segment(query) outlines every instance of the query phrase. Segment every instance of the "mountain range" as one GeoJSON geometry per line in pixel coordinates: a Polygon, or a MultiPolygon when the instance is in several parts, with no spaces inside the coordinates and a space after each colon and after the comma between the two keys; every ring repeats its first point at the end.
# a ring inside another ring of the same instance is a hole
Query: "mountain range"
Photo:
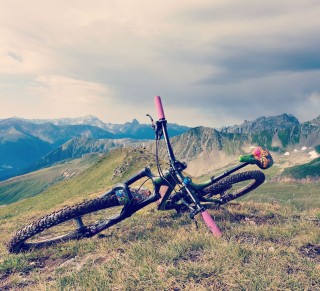
{"type": "MultiPolygon", "coordinates": [[[[92,115],[80,118],[72,118],[49,120],[29,120],[18,118],[13,118],[0,120],[0,180],[4,180],[17,175],[29,172],[52,165],[65,160],[78,158],[86,154],[94,152],[107,152],[112,148],[145,143],[150,150],[154,150],[154,144],[147,141],[154,138],[154,133],[149,125],[141,124],[136,120],[122,124],[105,123],[92,115]]],[[[320,144],[320,116],[310,121],[301,123],[293,115],[283,114],[278,116],[260,117],[253,121],[246,121],[242,124],[217,129],[205,127],[191,128],[174,124],[168,124],[168,130],[177,158],[188,162],[190,170],[195,174],[199,174],[227,164],[233,160],[238,155],[248,151],[252,147],[258,145],[265,146],[275,152],[281,153],[298,148],[306,147],[310,150],[320,144]]],[[[162,156],[167,155],[164,146],[161,152],[162,156]]]]}
{"type": "MultiPolygon", "coordinates": [[[[272,151],[274,155],[281,156],[285,154],[288,155],[293,152],[292,160],[298,162],[298,149],[303,155],[303,161],[310,160],[310,158],[319,156],[319,154],[315,149],[320,143],[320,116],[310,121],[301,123],[293,115],[283,114],[282,115],[269,117],[261,117],[253,121],[246,121],[242,124],[233,126],[216,129],[205,127],[197,127],[171,139],[172,145],[177,158],[188,163],[188,171],[194,175],[199,175],[211,172],[216,169],[221,168],[237,160],[238,155],[250,152],[255,146],[259,145],[267,148],[272,151]]],[[[160,151],[162,157],[166,157],[166,151],[164,147],[160,151]]],[[[150,145],[151,151],[155,150],[154,145],[150,145]]]]}
{"type": "MultiPolygon", "coordinates": [[[[14,176],[29,172],[65,159],[77,158],[84,154],[91,152],[106,152],[111,148],[121,146],[139,141],[153,139],[154,135],[150,125],[141,124],[136,120],[122,124],[117,124],[105,123],[93,116],[88,116],[81,118],[73,118],[50,120],[30,120],[19,118],[11,118],[0,120],[0,180],[4,180],[14,176]]],[[[180,134],[188,130],[188,127],[174,124],[168,124],[169,134],[173,136],[180,134]]]]}
{"type": "Polygon", "coordinates": [[[282,114],[282,115],[271,117],[261,117],[253,121],[246,121],[241,125],[222,128],[221,131],[227,133],[238,133],[247,135],[252,142],[263,144],[269,148],[275,150],[286,149],[300,146],[313,147],[320,144],[319,127],[320,129],[320,116],[310,121],[300,123],[297,118],[292,115],[282,114]]]}

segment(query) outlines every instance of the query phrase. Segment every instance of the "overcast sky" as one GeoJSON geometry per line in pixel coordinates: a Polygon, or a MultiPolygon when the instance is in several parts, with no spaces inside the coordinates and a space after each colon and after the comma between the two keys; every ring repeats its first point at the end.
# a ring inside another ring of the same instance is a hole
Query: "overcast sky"
{"type": "Polygon", "coordinates": [[[55,118],[94,115],[106,122],[121,123],[136,118],[143,123],[147,123],[146,113],[156,116],[152,98],[156,95],[162,96],[167,119],[171,122],[192,126],[203,125],[214,127],[237,124],[263,116],[277,115],[285,112],[293,114],[301,121],[310,120],[320,115],[320,0],[271,0],[267,1],[251,0],[167,0],[156,1],[136,0],[118,1],[98,0],[0,0],[0,119],[15,116],[27,118],[55,118]]]}

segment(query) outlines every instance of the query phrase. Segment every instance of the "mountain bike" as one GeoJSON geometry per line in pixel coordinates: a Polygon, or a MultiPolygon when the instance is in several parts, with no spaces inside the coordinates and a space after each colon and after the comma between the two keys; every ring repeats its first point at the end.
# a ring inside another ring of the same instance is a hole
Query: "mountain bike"
{"type": "Polygon", "coordinates": [[[152,127],[155,132],[157,174],[153,174],[148,166],[127,180],[115,186],[99,197],[71,206],[66,207],[43,217],[27,225],[18,231],[7,244],[8,251],[15,253],[25,250],[33,249],[75,239],[88,238],[93,236],[129,217],[136,212],[151,203],[158,201],[158,210],[165,210],[188,211],[191,219],[195,219],[196,214],[200,214],[214,236],[218,238],[223,234],[207,210],[208,206],[219,206],[238,198],[255,189],[265,181],[265,175],[259,170],[255,170],[236,172],[248,165],[253,164],[264,170],[272,166],[273,161],[269,151],[261,147],[257,147],[249,154],[239,157],[240,164],[224,172],[201,183],[196,183],[183,171],[187,168],[187,164],[176,159],[170,141],[167,130],[167,124],[160,96],[155,96],[155,105],[159,121],[154,122],[151,116],[147,114],[151,121],[152,127]],[[162,137],[166,148],[169,165],[167,170],[163,172],[159,159],[159,147],[162,137]],[[148,181],[152,186],[152,192],[143,186],[148,181]],[[133,185],[139,182],[139,188],[133,185]]]}

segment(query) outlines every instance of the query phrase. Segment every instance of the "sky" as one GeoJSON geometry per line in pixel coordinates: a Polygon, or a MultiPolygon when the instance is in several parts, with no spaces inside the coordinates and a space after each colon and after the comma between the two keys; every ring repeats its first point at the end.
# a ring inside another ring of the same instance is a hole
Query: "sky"
{"type": "Polygon", "coordinates": [[[294,114],[301,122],[320,116],[320,0],[271,0],[267,1],[253,0],[156,0],[152,1],[140,0],[75,0],[0,0],[0,119],[16,116],[26,118],[57,118],[93,115],[106,122],[121,123],[137,118],[141,123],[148,123],[146,112],[156,117],[153,101],[155,95],[161,95],[168,121],[189,126],[203,125],[213,127],[238,124],[262,116],[272,116],[284,113],[294,114]]]}

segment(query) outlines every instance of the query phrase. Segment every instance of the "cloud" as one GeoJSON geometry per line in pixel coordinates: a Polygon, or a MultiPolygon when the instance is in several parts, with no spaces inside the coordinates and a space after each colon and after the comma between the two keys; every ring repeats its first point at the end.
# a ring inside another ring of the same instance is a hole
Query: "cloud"
{"type": "Polygon", "coordinates": [[[299,119],[314,118],[320,110],[316,97],[320,89],[319,81],[320,73],[320,33],[320,2],[313,0],[300,1],[296,0],[272,1],[265,2],[250,0],[245,1],[227,0],[212,1],[208,0],[164,1],[102,1],[98,0],[88,1],[47,1],[31,0],[27,2],[14,0],[4,0],[0,14],[0,88],[1,116],[18,115],[28,116],[49,114],[62,116],[94,114],[109,122],[121,122],[136,118],[142,120],[146,112],[153,113],[153,95],[163,95],[170,121],[192,125],[220,126],[264,115],[280,114],[284,112],[296,114],[299,119]],[[117,108],[123,113],[117,115],[117,108]]]}
{"type": "Polygon", "coordinates": [[[36,94],[40,95],[44,98],[50,99],[55,102],[59,102],[61,101],[69,103],[80,104],[90,104],[101,101],[103,97],[108,98],[112,97],[114,93],[110,88],[108,88],[104,85],[99,84],[71,78],[63,76],[52,75],[50,76],[40,76],[36,78],[29,88],[29,90],[36,94]]]}

